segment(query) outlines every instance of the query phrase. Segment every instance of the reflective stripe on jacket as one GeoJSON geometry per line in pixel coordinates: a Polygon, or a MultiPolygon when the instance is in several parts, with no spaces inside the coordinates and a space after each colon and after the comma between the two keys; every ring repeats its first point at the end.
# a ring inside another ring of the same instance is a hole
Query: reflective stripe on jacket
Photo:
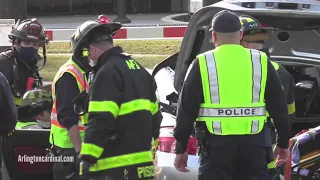
{"type": "MultiPolygon", "coordinates": [[[[86,91],[89,92],[89,85],[86,77],[85,76],[85,72],[76,64],[71,60],[68,60],[59,70],[56,75],[52,83],[52,90],[53,106],[51,114],[51,124],[50,143],[55,145],[61,148],[70,148],[74,147],[69,137],[67,129],[58,122],[56,108],[56,100],[55,83],[61,78],[64,73],[69,73],[73,75],[76,79],[80,92],[84,91],[86,87],[86,91]],[[53,140],[51,139],[54,138],[53,140]]],[[[80,136],[83,141],[85,128],[83,125],[86,121],[88,117],[87,114],[79,117],[79,124],[80,136]]]]}
{"type": "Polygon", "coordinates": [[[24,127],[31,125],[38,125],[38,123],[36,122],[17,122],[16,127],[14,128],[18,129],[22,129],[24,127]]]}
{"type": "Polygon", "coordinates": [[[243,48],[238,45],[222,45],[230,47],[226,48],[220,49],[218,46],[215,50],[206,52],[197,56],[199,62],[203,88],[204,98],[204,102],[200,106],[199,115],[197,121],[205,121],[209,132],[213,134],[224,135],[240,135],[257,134],[262,130],[266,121],[266,110],[264,100],[267,75],[267,65],[268,59],[265,53],[256,50],[243,48]]]}

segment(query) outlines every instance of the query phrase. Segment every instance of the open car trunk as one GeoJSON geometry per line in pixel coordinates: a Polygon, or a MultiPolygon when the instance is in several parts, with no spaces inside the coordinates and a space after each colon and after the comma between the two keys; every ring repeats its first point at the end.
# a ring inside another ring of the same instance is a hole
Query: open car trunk
{"type": "MultiPolygon", "coordinates": [[[[175,64],[175,78],[174,86],[179,93],[181,87],[188,67],[198,54],[214,48],[211,38],[211,34],[209,31],[212,17],[221,10],[226,9],[230,10],[240,15],[250,15],[256,18],[265,26],[274,27],[280,30],[270,34],[270,38],[266,45],[269,49],[271,58],[284,66],[293,76],[296,84],[296,111],[297,119],[293,126],[293,135],[304,129],[318,126],[320,123],[320,62],[320,49],[317,45],[320,41],[320,23],[319,14],[314,11],[312,13],[295,10],[260,9],[246,8],[240,6],[238,1],[223,1],[212,5],[202,8],[193,15],[190,21],[181,46],[180,51],[177,55],[177,59],[170,57],[165,61],[173,61],[176,63],[159,63],[170,65],[175,64]],[[239,4],[233,4],[229,2],[235,2],[239,4]]],[[[312,4],[311,8],[320,8],[320,3],[312,4]]],[[[156,66],[155,70],[160,68],[156,66]]]]}

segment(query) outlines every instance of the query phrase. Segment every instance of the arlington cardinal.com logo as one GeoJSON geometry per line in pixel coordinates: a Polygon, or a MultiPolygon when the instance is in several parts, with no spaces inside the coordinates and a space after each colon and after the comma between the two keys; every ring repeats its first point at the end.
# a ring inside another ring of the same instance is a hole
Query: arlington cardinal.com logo
{"type": "Polygon", "coordinates": [[[31,163],[29,164],[38,163],[48,163],[65,162],[74,162],[74,157],[72,156],[61,156],[63,155],[57,156],[37,156],[19,155],[18,158],[18,162],[25,163],[31,163]]]}

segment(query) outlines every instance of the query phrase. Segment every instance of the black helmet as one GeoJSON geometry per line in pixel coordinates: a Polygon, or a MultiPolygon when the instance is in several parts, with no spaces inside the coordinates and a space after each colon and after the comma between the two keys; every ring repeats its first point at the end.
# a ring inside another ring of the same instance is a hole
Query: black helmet
{"type": "Polygon", "coordinates": [[[8,36],[10,39],[11,40],[18,39],[36,42],[43,43],[47,43],[49,42],[49,38],[45,33],[45,31],[41,24],[38,22],[36,18],[32,18],[34,19],[27,19],[20,22],[20,19],[13,28],[11,32],[8,36]]]}
{"type": "Polygon", "coordinates": [[[270,27],[263,27],[260,23],[259,21],[252,17],[250,16],[244,15],[239,17],[243,32],[243,36],[249,35],[253,35],[259,33],[268,33],[276,30],[276,28],[270,27]]]}
{"type": "Polygon", "coordinates": [[[96,38],[103,39],[108,39],[112,40],[112,36],[123,26],[119,23],[109,23],[107,17],[103,15],[99,15],[98,20],[89,20],[80,25],[70,38],[71,41],[72,51],[75,56],[79,55],[79,53],[82,54],[84,48],[87,48],[89,42],[92,41],[96,40],[96,38]]]}

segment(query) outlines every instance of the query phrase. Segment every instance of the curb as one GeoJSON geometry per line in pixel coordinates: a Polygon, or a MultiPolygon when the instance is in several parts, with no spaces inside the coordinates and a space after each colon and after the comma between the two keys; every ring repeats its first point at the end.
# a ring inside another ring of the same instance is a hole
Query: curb
{"type": "MultiPolygon", "coordinates": [[[[187,28],[186,24],[180,25],[182,24],[170,24],[170,26],[167,25],[169,24],[144,24],[142,27],[142,24],[136,24],[133,26],[127,27],[125,26],[118,31],[117,32],[114,36],[114,39],[165,39],[180,38],[184,37],[185,32],[187,28]],[[175,25],[177,26],[172,26],[175,25]]],[[[77,29],[49,29],[44,32],[48,35],[48,36],[50,40],[54,42],[57,41],[63,42],[68,41],[71,36],[75,31],[77,29]]]]}

